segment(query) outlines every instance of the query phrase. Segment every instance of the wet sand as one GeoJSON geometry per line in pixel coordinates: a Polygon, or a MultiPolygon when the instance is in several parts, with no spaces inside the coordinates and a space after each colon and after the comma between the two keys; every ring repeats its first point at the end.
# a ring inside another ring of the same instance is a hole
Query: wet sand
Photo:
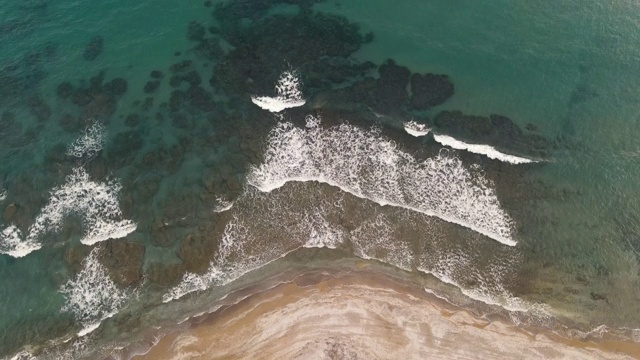
{"type": "Polygon", "coordinates": [[[640,358],[640,344],[608,340],[594,342],[563,338],[550,332],[519,327],[502,320],[483,318],[448,303],[426,292],[419,286],[379,272],[364,270],[336,273],[328,271],[307,273],[269,289],[239,294],[236,302],[193,322],[194,326],[166,335],[145,354],[133,359],[421,359],[429,358],[472,359],[510,359],[519,358],[574,359],[625,359],[640,358]]]}

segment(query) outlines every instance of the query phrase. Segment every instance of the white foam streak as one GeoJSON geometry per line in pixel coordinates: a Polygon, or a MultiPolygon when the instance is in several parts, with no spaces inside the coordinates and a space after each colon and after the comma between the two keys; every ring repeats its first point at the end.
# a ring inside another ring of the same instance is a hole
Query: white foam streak
{"type": "Polygon", "coordinates": [[[318,213],[308,216],[304,222],[310,229],[310,233],[309,238],[303,247],[308,248],[321,248],[326,247],[330,249],[336,249],[339,245],[343,243],[346,236],[346,233],[340,228],[330,223],[322,216],[318,213]]]}
{"type": "Polygon", "coordinates": [[[489,305],[502,307],[506,310],[513,312],[532,312],[536,315],[544,314],[547,310],[541,313],[540,310],[544,308],[544,306],[540,304],[534,304],[528,303],[520,298],[511,295],[507,293],[495,294],[474,289],[466,289],[450,277],[445,274],[435,272],[421,268],[418,268],[417,270],[434,276],[443,282],[456,287],[466,296],[472,299],[489,305]]]}
{"type": "Polygon", "coordinates": [[[288,108],[298,107],[304,105],[306,102],[300,89],[301,84],[298,76],[295,71],[285,71],[281,75],[275,88],[277,96],[275,97],[263,96],[252,96],[251,98],[252,102],[263,109],[276,113],[280,112],[288,108]]]}
{"type": "Polygon", "coordinates": [[[52,189],[48,203],[42,208],[40,213],[30,227],[26,239],[20,241],[22,237],[20,231],[13,225],[6,228],[0,238],[0,252],[16,257],[22,257],[41,247],[40,238],[46,233],[59,231],[66,217],[71,214],[75,214],[81,217],[85,230],[81,242],[86,245],[91,245],[105,240],[125,237],[136,229],[136,225],[133,221],[124,219],[118,203],[118,195],[121,188],[120,184],[115,181],[100,183],[91,181],[83,167],[73,169],[63,185],[52,189]]]}
{"type": "Polygon", "coordinates": [[[420,124],[412,120],[408,122],[404,123],[404,128],[407,133],[415,137],[419,137],[426,136],[430,131],[430,129],[424,124],[420,124]]]}
{"type": "Polygon", "coordinates": [[[97,154],[103,148],[105,141],[105,137],[106,131],[104,126],[100,123],[96,121],[92,121],[85,129],[79,138],[74,141],[69,147],[67,151],[67,154],[74,157],[93,156],[97,154]]]}
{"type": "Polygon", "coordinates": [[[219,199],[216,199],[218,204],[214,207],[213,212],[218,213],[224,212],[230,210],[233,206],[233,201],[229,201],[225,199],[221,198],[217,198],[219,199]]]}
{"type": "Polygon", "coordinates": [[[77,335],[83,336],[97,329],[102,321],[112,316],[123,307],[125,303],[135,292],[134,290],[120,289],[109,276],[108,271],[98,260],[100,248],[94,248],[83,262],[83,268],[74,278],[67,281],[59,290],[65,298],[66,302],[62,310],[72,312],[77,320],[83,325],[83,329],[77,335]]]}
{"type": "Polygon", "coordinates": [[[497,266],[479,272],[473,269],[476,267],[466,254],[462,253],[451,252],[428,261],[422,261],[421,265],[417,266],[417,270],[434,276],[443,282],[456,287],[467,297],[489,305],[501,307],[511,312],[527,313],[543,318],[550,315],[549,307],[543,304],[531,303],[513,295],[503,287],[502,281],[505,269],[501,269],[497,266]],[[468,279],[473,279],[475,284],[473,288],[468,288],[461,285],[456,279],[462,278],[468,279]]]}
{"type": "Polygon", "coordinates": [[[515,164],[532,163],[537,161],[513,155],[506,154],[499,151],[490,145],[472,144],[467,144],[450,136],[434,134],[434,140],[445,146],[448,146],[454,149],[467,151],[478,154],[487,156],[488,158],[510,163],[515,164]]]}
{"type": "Polygon", "coordinates": [[[23,241],[21,231],[13,224],[4,229],[0,235],[0,253],[6,254],[15,258],[23,257],[34,251],[39,250],[42,246],[39,242],[29,239],[23,241]]]}
{"type": "Polygon", "coordinates": [[[4,201],[5,199],[6,201],[7,195],[7,191],[4,189],[0,189],[0,202],[4,201]]]}
{"type": "Polygon", "coordinates": [[[303,105],[307,102],[304,100],[294,100],[286,99],[279,97],[251,97],[252,102],[261,108],[268,111],[272,112],[277,113],[289,108],[298,107],[303,105]]]}
{"type": "Polygon", "coordinates": [[[271,131],[264,162],[261,166],[252,168],[248,175],[248,183],[264,192],[269,192],[291,181],[316,181],[326,183],[358,197],[368,199],[382,205],[391,205],[412,210],[469,228],[492,238],[506,245],[513,246],[517,243],[512,238],[512,221],[502,208],[489,182],[480,173],[468,171],[456,157],[441,155],[420,162],[410,155],[397,149],[394,143],[381,137],[374,131],[366,131],[347,124],[322,130],[317,118],[307,117],[307,129],[296,128],[290,123],[280,123],[271,131]]]}

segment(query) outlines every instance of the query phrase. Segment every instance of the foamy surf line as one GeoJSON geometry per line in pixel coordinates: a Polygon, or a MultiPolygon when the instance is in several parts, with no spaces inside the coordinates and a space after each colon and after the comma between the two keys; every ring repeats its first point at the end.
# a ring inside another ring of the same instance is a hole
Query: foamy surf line
{"type": "Polygon", "coordinates": [[[491,159],[497,160],[514,164],[534,163],[539,161],[513,155],[506,154],[499,151],[490,145],[474,144],[469,144],[446,135],[440,135],[434,134],[434,140],[439,143],[445,146],[448,146],[454,149],[466,151],[486,156],[491,159]]]}
{"type": "Polygon", "coordinates": [[[300,89],[301,84],[298,75],[295,71],[285,71],[280,77],[275,87],[276,95],[275,97],[265,96],[252,96],[251,99],[254,104],[265,110],[272,112],[277,113],[289,108],[298,107],[304,105],[306,102],[300,89]]]}
{"type": "Polygon", "coordinates": [[[124,218],[118,202],[118,196],[122,186],[118,182],[113,180],[102,183],[91,181],[88,174],[83,167],[73,168],[72,174],[68,175],[65,183],[51,190],[48,203],[43,207],[33,223],[29,228],[27,235],[23,237],[22,232],[14,225],[9,225],[0,234],[0,252],[15,257],[23,257],[41,248],[40,238],[47,233],[60,231],[67,216],[71,214],[80,215],[85,228],[83,236],[80,241],[86,245],[92,245],[102,241],[124,237],[135,230],[137,226],[133,221],[124,218]]]}
{"type": "Polygon", "coordinates": [[[264,162],[261,166],[252,168],[248,175],[248,183],[262,192],[270,192],[292,181],[304,182],[317,181],[334,186],[355,196],[375,202],[382,206],[389,205],[404,208],[466,227],[507,245],[515,247],[516,241],[512,239],[512,220],[501,207],[490,182],[478,173],[473,173],[463,167],[461,161],[455,157],[439,156],[420,162],[408,154],[397,149],[394,143],[382,137],[374,131],[367,131],[345,124],[327,129],[321,129],[319,119],[308,116],[306,129],[296,128],[290,123],[280,123],[271,131],[264,162]]]}
{"type": "Polygon", "coordinates": [[[103,321],[117,313],[132,296],[136,294],[136,289],[120,289],[110,277],[107,270],[98,260],[100,248],[96,246],[83,261],[83,268],[74,278],[67,281],[59,290],[66,300],[62,312],[72,312],[76,319],[84,327],[77,334],[80,338],[97,329],[103,321]]]}
{"type": "Polygon", "coordinates": [[[411,121],[404,123],[404,128],[407,133],[415,137],[419,137],[426,136],[430,131],[430,129],[424,124],[420,124],[414,121],[411,121]]]}

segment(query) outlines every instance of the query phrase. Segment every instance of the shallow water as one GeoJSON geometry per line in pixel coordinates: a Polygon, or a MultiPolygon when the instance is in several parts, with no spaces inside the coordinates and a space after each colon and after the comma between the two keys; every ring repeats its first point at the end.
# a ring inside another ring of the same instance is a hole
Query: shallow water
{"type": "Polygon", "coordinates": [[[11,356],[23,348],[44,357],[105,355],[157,324],[167,325],[206,309],[206,299],[219,297],[244,274],[291,253],[302,254],[318,246],[382,262],[453,285],[469,298],[527,315],[525,321],[542,325],[551,317],[583,331],[605,324],[609,332],[631,337],[640,325],[639,306],[640,194],[636,186],[638,153],[640,49],[639,40],[640,5],[632,1],[585,1],[578,5],[569,2],[451,1],[299,1],[297,6],[277,1],[193,2],[177,5],[170,1],[75,3],[37,0],[4,4],[0,13],[0,186],[2,214],[0,248],[0,356],[11,356]],[[424,100],[408,78],[414,73],[448,74],[430,79],[424,100]],[[430,130],[417,138],[403,129],[412,120],[430,130]],[[457,151],[433,136],[455,138],[457,151]],[[45,345],[73,338],[64,346],[45,345]]]}

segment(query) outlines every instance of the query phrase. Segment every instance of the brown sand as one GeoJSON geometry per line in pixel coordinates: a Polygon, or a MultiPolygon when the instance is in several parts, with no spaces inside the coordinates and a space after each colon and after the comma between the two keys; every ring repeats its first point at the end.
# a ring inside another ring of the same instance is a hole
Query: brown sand
{"type": "Polygon", "coordinates": [[[426,293],[421,288],[378,273],[362,270],[335,277],[316,273],[299,276],[296,280],[247,297],[235,304],[217,311],[197,326],[165,336],[146,354],[134,359],[428,359],[541,359],[619,359],[640,358],[640,344],[611,341],[590,342],[565,339],[550,333],[536,332],[501,321],[482,319],[426,293]]]}

